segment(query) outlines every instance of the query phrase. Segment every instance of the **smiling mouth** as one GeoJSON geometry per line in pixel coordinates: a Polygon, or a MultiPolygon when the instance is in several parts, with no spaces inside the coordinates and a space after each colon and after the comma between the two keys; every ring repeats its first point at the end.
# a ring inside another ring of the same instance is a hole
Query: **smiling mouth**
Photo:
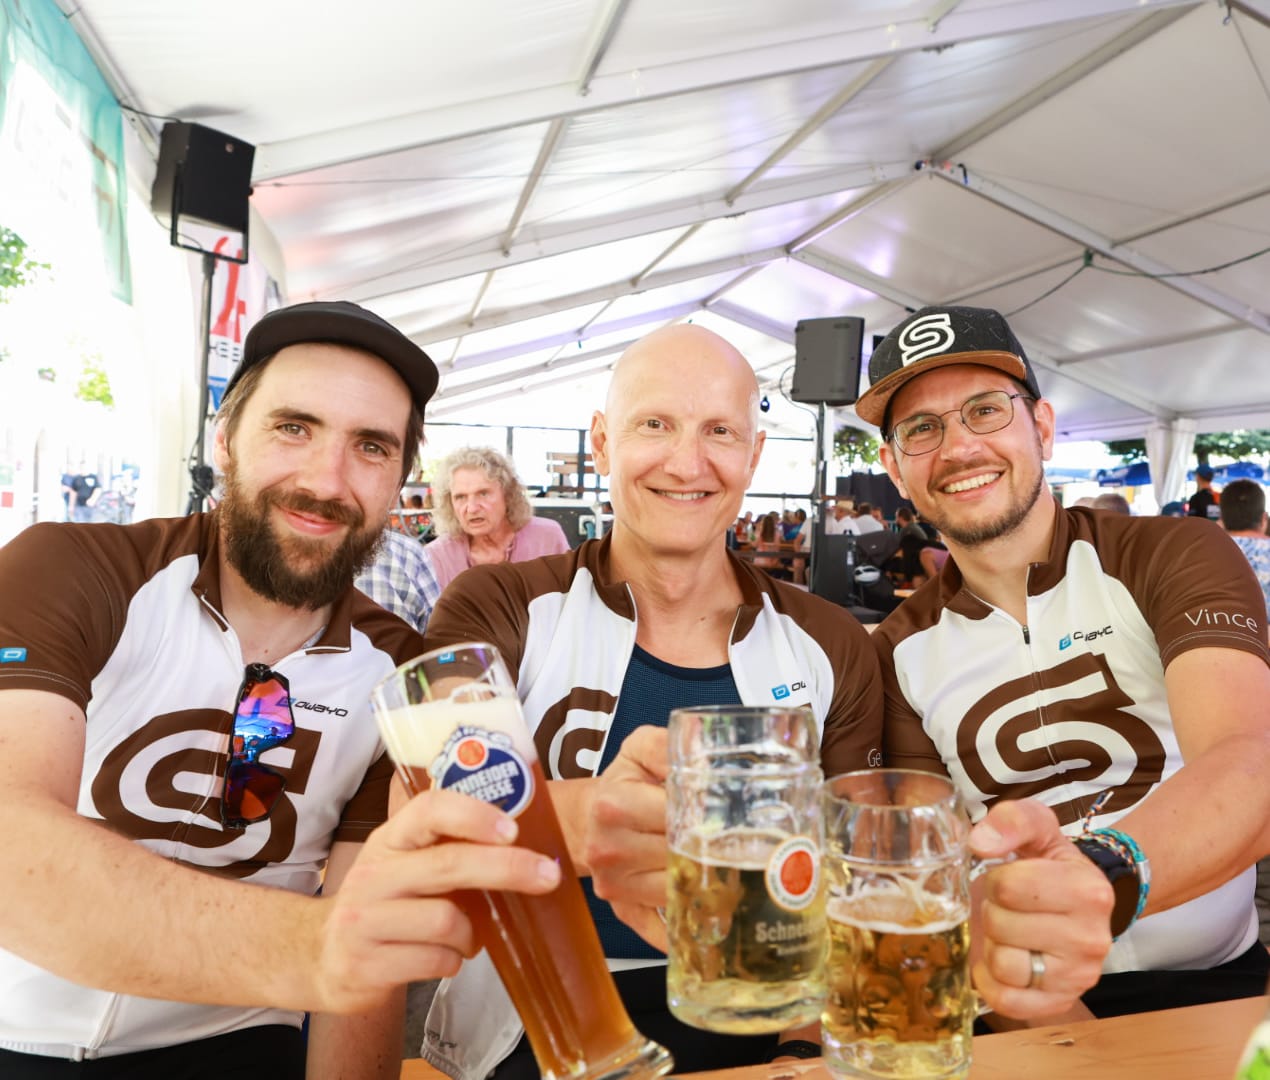
{"type": "Polygon", "coordinates": [[[1002,473],[994,472],[982,474],[946,485],[941,490],[945,493],[954,494],[972,490],[982,487],[998,479],[1002,473]]]}
{"type": "Polygon", "coordinates": [[[694,501],[706,498],[710,494],[707,492],[680,492],[656,489],[658,494],[679,501],[694,501]]]}

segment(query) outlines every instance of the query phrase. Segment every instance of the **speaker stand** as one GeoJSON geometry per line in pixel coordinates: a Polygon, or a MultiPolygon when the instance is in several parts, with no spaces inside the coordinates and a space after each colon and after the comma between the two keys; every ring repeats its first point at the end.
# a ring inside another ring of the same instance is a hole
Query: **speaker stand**
{"type": "Polygon", "coordinates": [[[186,509],[186,515],[202,511],[204,499],[210,496],[213,482],[213,471],[205,462],[205,440],[209,408],[209,356],[213,281],[216,259],[212,253],[204,251],[202,255],[202,284],[197,422],[197,434],[195,448],[190,467],[191,487],[186,509]]]}

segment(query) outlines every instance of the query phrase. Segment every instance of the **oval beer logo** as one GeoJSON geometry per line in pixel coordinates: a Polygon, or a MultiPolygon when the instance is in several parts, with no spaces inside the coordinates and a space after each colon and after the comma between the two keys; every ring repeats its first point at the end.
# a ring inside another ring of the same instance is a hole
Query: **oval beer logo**
{"type": "Polygon", "coordinates": [[[480,739],[468,738],[458,744],[455,755],[458,762],[468,769],[474,769],[479,767],[486,761],[488,754],[485,745],[480,739]]]}
{"type": "Polygon", "coordinates": [[[796,836],[786,840],[776,847],[769,859],[766,870],[766,882],[769,895],[779,907],[792,911],[799,911],[809,906],[817,896],[819,891],[820,851],[808,837],[796,836]]]}
{"type": "Polygon", "coordinates": [[[515,749],[509,737],[501,732],[460,727],[449,738],[429,772],[439,787],[464,793],[497,806],[511,816],[518,816],[531,802],[534,794],[534,778],[525,760],[515,749]]]}

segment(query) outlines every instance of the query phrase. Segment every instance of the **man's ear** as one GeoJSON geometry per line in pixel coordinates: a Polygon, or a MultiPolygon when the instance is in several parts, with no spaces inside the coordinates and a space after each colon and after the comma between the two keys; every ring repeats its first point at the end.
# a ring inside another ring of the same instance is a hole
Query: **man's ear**
{"type": "Polygon", "coordinates": [[[596,474],[602,476],[609,476],[610,466],[606,420],[602,411],[596,410],[592,416],[590,428],[590,439],[596,474]]]}
{"type": "Polygon", "coordinates": [[[749,465],[749,471],[751,480],[760,460],[762,451],[765,445],[766,435],[766,431],[761,430],[756,434],[754,450],[749,465]]]}
{"type": "Polygon", "coordinates": [[[213,444],[213,460],[218,473],[223,474],[227,471],[228,463],[232,459],[228,445],[228,436],[225,429],[225,423],[216,423],[213,444]]]}
{"type": "Polygon", "coordinates": [[[910,499],[909,493],[900,475],[897,455],[893,452],[889,442],[882,442],[880,449],[880,459],[892,481],[903,498],[910,499]]]}
{"type": "Polygon", "coordinates": [[[1041,445],[1042,459],[1046,461],[1051,460],[1055,436],[1056,422],[1054,410],[1050,402],[1045,399],[1040,399],[1035,403],[1033,413],[1039,440],[1041,445]]]}

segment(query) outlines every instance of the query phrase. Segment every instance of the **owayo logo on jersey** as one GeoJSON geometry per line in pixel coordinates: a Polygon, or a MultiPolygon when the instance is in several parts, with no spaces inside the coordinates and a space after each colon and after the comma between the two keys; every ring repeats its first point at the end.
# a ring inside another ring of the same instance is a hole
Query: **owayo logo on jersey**
{"type": "Polygon", "coordinates": [[[531,770],[506,733],[460,725],[450,736],[429,773],[441,788],[455,790],[495,805],[513,817],[519,815],[531,802],[534,792],[534,780],[531,770]]]}

